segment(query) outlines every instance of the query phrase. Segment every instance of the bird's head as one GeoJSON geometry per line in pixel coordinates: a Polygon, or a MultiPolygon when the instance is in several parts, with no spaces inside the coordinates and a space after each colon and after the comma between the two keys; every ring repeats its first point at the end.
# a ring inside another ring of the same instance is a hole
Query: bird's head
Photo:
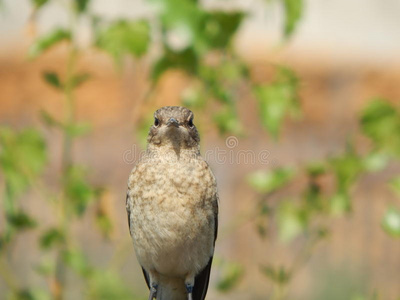
{"type": "Polygon", "coordinates": [[[160,146],[165,146],[163,145],[171,146],[175,148],[198,148],[200,139],[198,132],[193,122],[194,114],[188,108],[177,106],[167,106],[159,109],[154,113],[154,122],[150,129],[147,141],[148,141],[149,145],[160,146]]]}

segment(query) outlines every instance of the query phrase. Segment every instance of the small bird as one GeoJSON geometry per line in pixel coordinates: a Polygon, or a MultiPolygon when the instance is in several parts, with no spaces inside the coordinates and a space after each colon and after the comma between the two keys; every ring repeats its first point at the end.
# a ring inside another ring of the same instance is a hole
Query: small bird
{"type": "Polygon", "coordinates": [[[147,140],[147,149],[145,154],[134,167],[129,177],[126,204],[129,227],[137,259],[141,266],[147,285],[150,290],[149,299],[166,300],[202,300],[206,297],[218,226],[218,197],[216,180],[206,161],[200,155],[199,134],[193,122],[194,115],[188,108],[176,106],[167,106],[159,109],[154,113],[154,123],[150,129],[147,140]]]}

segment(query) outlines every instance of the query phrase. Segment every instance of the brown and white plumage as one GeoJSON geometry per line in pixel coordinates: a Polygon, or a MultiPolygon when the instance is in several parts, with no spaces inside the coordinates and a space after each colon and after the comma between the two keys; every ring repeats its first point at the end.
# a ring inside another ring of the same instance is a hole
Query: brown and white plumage
{"type": "Polygon", "coordinates": [[[212,260],[217,232],[218,198],[216,180],[208,165],[200,155],[199,146],[199,136],[196,128],[193,123],[193,113],[188,109],[181,107],[163,107],[155,112],[155,124],[151,127],[148,138],[148,145],[147,152],[133,169],[128,180],[128,189],[126,205],[130,230],[137,258],[143,269],[144,276],[149,287],[157,286],[156,299],[167,300],[187,299],[187,287],[193,287],[192,295],[194,300],[204,299],[207,291],[212,260]]]}

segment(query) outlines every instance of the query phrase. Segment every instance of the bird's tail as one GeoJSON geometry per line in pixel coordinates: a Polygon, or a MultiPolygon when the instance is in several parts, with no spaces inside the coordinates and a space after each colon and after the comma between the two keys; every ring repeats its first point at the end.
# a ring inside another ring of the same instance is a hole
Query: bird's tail
{"type": "Polygon", "coordinates": [[[159,300],[186,300],[187,298],[187,294],[184,282],[185,281],[181,278],[161,277],[159,281],[158,287],[157,290],[157,295],[156,299],[159,300]]]}

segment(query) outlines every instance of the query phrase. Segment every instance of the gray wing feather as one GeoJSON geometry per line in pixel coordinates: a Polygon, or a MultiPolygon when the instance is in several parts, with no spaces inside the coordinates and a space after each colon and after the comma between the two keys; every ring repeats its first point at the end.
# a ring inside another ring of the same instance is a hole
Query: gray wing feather
{"type": "Polygon", "coordinates": [[[126,196],[126,208],[128,220],[129,231],[131,232],[131,226],[130,215],[131,213],[128,201],[129,201],[129,191],[128,189],[126,196]]]}
{"type": "MultiPolygon", "coordinates": [[[[208,288],[211,269],[213,258],[213,256],[211,256],[209,261],[207,265],[195,278],[195,282],[193,290],[193,300],[204,300],[206,296],[208,288]]],[[[214,222],[215,226],[214,231],[214,247],[217,236],[218,228],[218,195],[216,195],[215,207],[214,222]]]]}

